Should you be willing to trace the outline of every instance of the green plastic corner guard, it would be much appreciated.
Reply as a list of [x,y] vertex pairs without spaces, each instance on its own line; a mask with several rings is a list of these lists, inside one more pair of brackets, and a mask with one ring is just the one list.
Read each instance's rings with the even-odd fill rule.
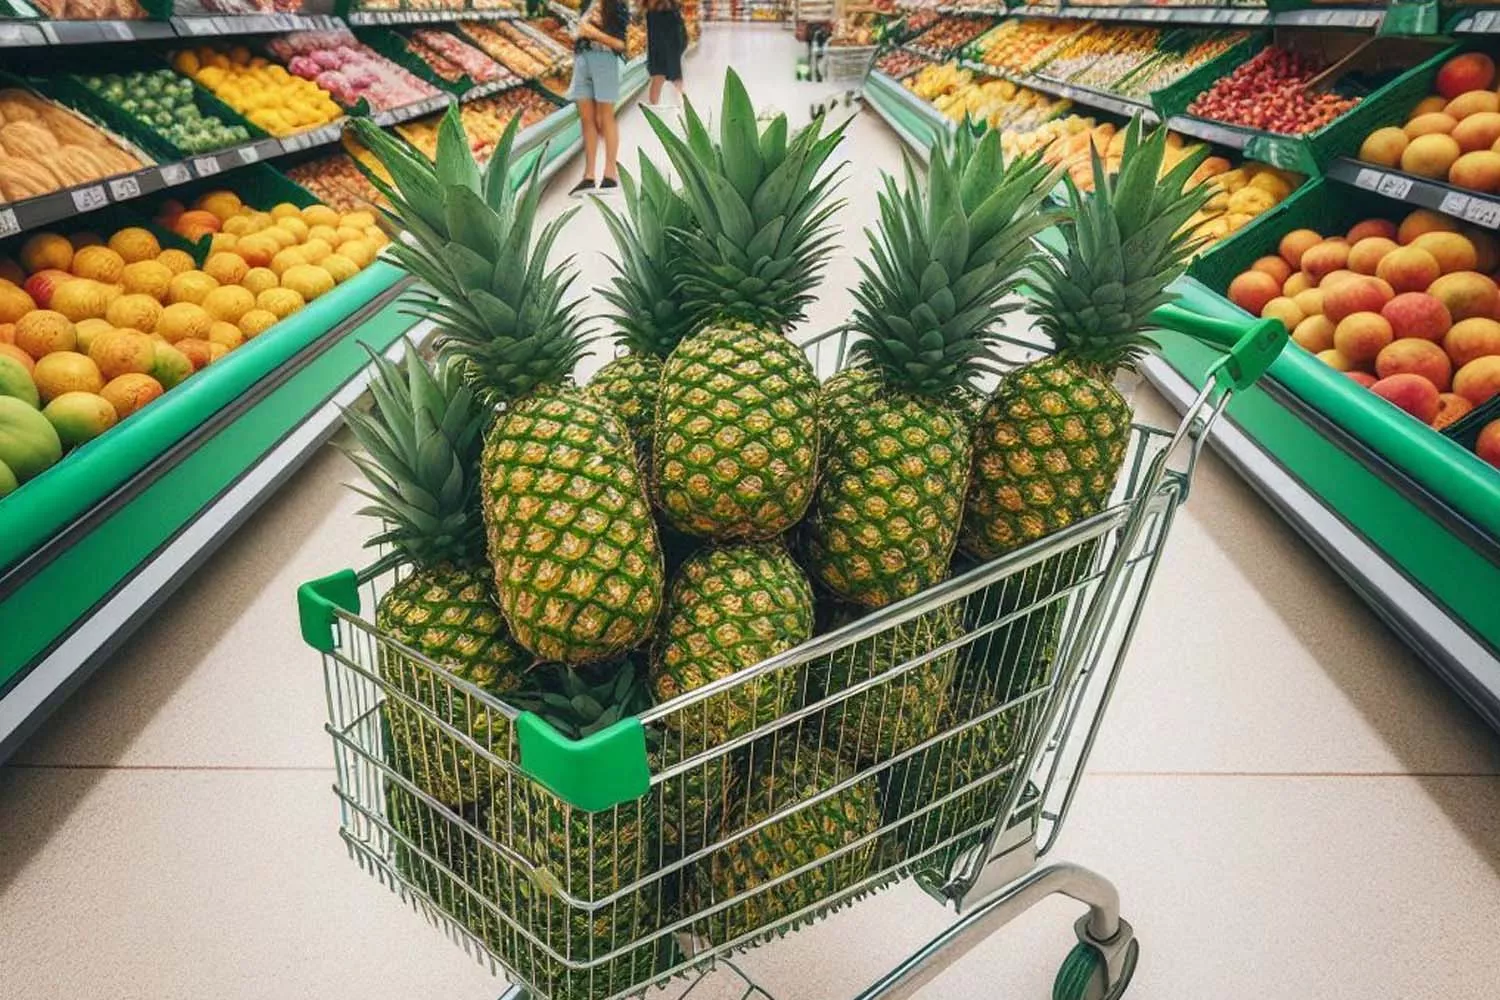
[[319,298],[269,331],[190,379],[107,434],[87,443],[0,501],[0,521],[7,529],[0,533],[0,570],[13,564],[56,534],[147,464],[258,382],[405,276],[403,270],[378,261],[328,295]]
[[360,604],[357,573],[347,569],[302,584],[296,592],[301,636],[308,645],[325,654],[333,652],[336,647],[335,607],[353,614],[359,614]]
[[1159,307],[1151,315],[1152,322],[1162,329],[1173,330],[1225,350],[1225,354],[1209,368],[1208,377],[1214,378],[1222,389],[1240,391],[1251,387],[1278,358],[1289,339],[1285,326],[1275,319],[1241,321],[1194,312],[1175,305]]
[[517,717],[516,726],[522,770],[571,806],[589,812],[598,812],[641,797],[649,791],[650,773],[644,728],[636,717],[624,719],[605,729],[579,740],[570,740],[533,712],[523,712]]

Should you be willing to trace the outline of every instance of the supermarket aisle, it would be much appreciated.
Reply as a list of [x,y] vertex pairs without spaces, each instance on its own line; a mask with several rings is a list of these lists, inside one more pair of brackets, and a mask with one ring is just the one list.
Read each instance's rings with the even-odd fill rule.
[[[1267,1000],[1490,997],[1500,972],[1491,932],[1500,917],[1500,747],[1234,475],[1210,458],[1178,527],[1060,855],[1095,866],[1115,879],[1145,948],[1133,998]],[[326,449],[141,631],[0,775],[0,994],[33,1000],[116,998],[251,1000],[322,998],[479,1000],[499,993],[498,983],[349,863],[339,845],[319,667],[297,637],[292,595],[297,582],[363,561],[347,462]],[[744,964],[781,1000],[835,1000],[852,992],[943,924],[944,915],[906,886],[854,907],[813,930],[745,956]],[[1070,942],[1075,907],[1057,901],[1036,909],[922,994],[931,1000],[1043,997]],[[758,101],[802,115],[821,89],[790,82],[796,50],[785,31],[710,29],[689,66],[689,84],[709,104],[711,83],[727,62],[741,68]],[[850,127],[845,246],[861,249],[860,227],[873,216],[873,171],[900,164],[895,138],[869,113]],[[587,205],[566,235],[589,286],[606,279],[607,232]],[[853,263],[840,257],[805,333],[834,325],[847,315]],[[653,143],[638,111],[624,115],[625,147]],[[573,174],[564,172],[549,191],[547,212],[561,210]],[[1144,390],[1142,416],[1168,419]],[[738,997],[720,982],[694,997]]]

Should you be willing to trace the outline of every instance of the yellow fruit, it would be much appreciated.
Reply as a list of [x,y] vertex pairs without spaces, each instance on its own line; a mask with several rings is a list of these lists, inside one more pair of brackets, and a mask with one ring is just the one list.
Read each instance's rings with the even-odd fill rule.
[[34,310],[23,317],[15,324],[14,337],[15,346],[26,352],[33,360],[39,360],[48,354],[60,351],[73,351],[77,344],[76,330],[73,323],[60,313],[52,310]]
[[232,252],[212,253],[204,264],[203,271],[218,281],[221,285],[241,283],[250,269],[242,257]]
[[75,253],[71,266],[73,275],[109,284],[119,282],[125,263],[120,255],[106,247],[96,245],[84,247]]
[[128,263],[133,263],[156,259],[163,252],[157,239],[149,230],[138,227],[128,227],[118,231],[109,238],[108,247],[116,252]]
[[281,219],[276,223],[276,227],[286,231],[294,237],[296,242],[302,242],[307,240],[309,225],[300,218],[296,217],[286,217]]
[[265,309],[256,308],[249,311],[240,318],[238,328],[249,338],[253,338],[275,324],[278,320],[277,315]]
[[282,287],[296,292],[306,301],[311,301],[333,289],[335,281],[331,274],[322,268],[311,264],[300,264],[287,269],[281,276]]
[[170,248],[162,251],[156,259],[170,270],[172,274],[179,274],[195,268],[196,263],[193,257],[186,251],[174,248]]
[[242,203],[238,195],[232,192],[224,190],[216,190],[200,197],[195,204],[196,208],[207,211],[213,214],[223,222],[238,214],[242,208]]
[[300,217],[300,211],[297,206],[286,202],[275,205],[269,212],[273,218],[278,220],[291,217]]
[[32,372],[32,376],[42,402],[46,403],[65,393],[74,391],[97,392],[103,388],[105,381],[96,364],[86,355],[72,351],[58,351],[50,354],[38,361]]
[[338,227],[335,231],[336,238],[335,246],[349,240],[363,239],[365,235],[365,231],[363,227],[354,227],[346,224]]
[[390,240],[389,236],[377,226],[371,226],[366,231],[366,239],[374,249],[378,250],[387,244]]
[[166,307],[157,322],[155,332],[160,333],[170,344],[186,338],[206,339],[214,319],[199,305],[188,302],[179,302]]
[[210,240],[210,252],[213,253],[232,251],[235,247],[238,239],[234,234],[218,233],[214,233]]
[[70,268],[74,254],[73,246],[67,238],[55,233],[43,232],[28,238],[22,245],[19,256],[22,265],[30,274],[45,269],[54,269],[66,271]]
[[122,272],[121,282],[126,293],[137,293],[150,295],[160,301],[166,300],[174,273],[167,265],[157,260],[146,260],[127,264]]
[[316,264],[320,262],[332,252],[330,244],[322,239],[312,238],[305,242],[300,248],[306,257],[309,263]]
[[238,285],[224,285],[210,291],[200,303],[213,319],[232,323],[237,322],[244,313],[255,307],[257,298],[254,293]]
[[287,248],[276,253],[269,265],[270,269],[279,277],[284,274],[287,269],[297,265],[306,264],[307,260],[300,248]]
[[356,275],[360,269],[352,260],[340,254],[335,253],[323,258],[318,265],[330,275],[337,284],[348,280]]
[[337,245],[341,242],[338,229],[327,225],[318,224],[308,229],[307,239],[321,239],[331,247]]
[[251,217],[244,215],[238,215],[224,220],[222,232],[237,236],[248,235],[251,231]]
[[376,218],[372,212],[362,210],[347,213],[341,218],[340,226],[352,227],[361,229],[376,225]]
[[341,222],[340,214],[325,204],[313,204],[302,209],[301,216],[309,225],[322,225],[336,228]]
[[0,324],[14,323],[27,313],[36,308],[36,304],[29,294],[9,281],[0,280]]
[[261,235],[273,240],[283,249],[295,246],[300,242],[299,238],[289,230],[283,227],[279,223],[264,230]]
[[[103,334],[112,332],[120,325],[130,326],[130,324],[117,324],[102,318],[90,318],[75,323],[76,344],[77,350],[81,353],[87,353],[95,340]],[[153,305],[157,305],[155,301],[146,297]],[[115,305],[111,302],[111,309]]]
[[174,276],[170,282],[168,299],[172,303],[188,302],[200,304],[207,294],[219,286],[219,282],[210,275],[202,271],[190,270]]
[[139,293],[133,293],[120,296],[110,303],[104,317],[112,326],[137,329],[148,333],[153,331],[162,313],[162,305],[152,296]]
[[213,344],[219,344],[231,351],[243,345],[247,335],[231,322],[216,321],[212,326],[209,333],[209,341]]
[[97,337],[91,344],[88,355],[95,363],[104,378],[110,380],[122,375],[132,373],[147,374],[155,363],[154,341],[140,330],[126,329],[117,329]]
[[367,241],[349,241],[340,245],[338,249],[339,254],[354,262],[356,266],[362,269],[368,266],[374,260],[375,251]]
[[266,289],[278,287],[280,283],[278,277],[275,272],[265,267],[250,268],[239,283],[253,293],[257,295]]
[[272,259],[281,249],[280,243],[264,232],[243,237],[237,243],[234,252],[241,256],[251,268],[266,267]]
[[287,288],[277,288],[264,291],[256,296],[256,308],[274,314],[278,319],[282,319],[303,308],[305,301],[300,292]]
[[51,309],[75,323],[81,320],[105,316],[108,307],[115,295],[112,287],[99,282],[81,278],[61,283],[54,292],[50,304]]

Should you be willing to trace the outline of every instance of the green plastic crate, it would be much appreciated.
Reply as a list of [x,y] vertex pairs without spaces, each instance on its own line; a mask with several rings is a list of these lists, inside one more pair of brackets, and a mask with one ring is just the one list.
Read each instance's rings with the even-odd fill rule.
[[1215,58],[1189,72],[1173,83],[1150,94],[1150,103],[1163,119],[1182,114],[1193,99],[1238,65],[1250,59],[1270,42],[1269,32],[1254,32],[1241,42]]
[[[454,82],[445,81],[425,61],[408,49],[406,37],[393,29],[383,28],[374,29],[360,28],[357,35],[358,40],[368,45],[381,55],[410,72],[419,79],[458,97],[462,97],[478,85],[465,74]],[[436,25],[423,25],[422,27],[432,28]]]

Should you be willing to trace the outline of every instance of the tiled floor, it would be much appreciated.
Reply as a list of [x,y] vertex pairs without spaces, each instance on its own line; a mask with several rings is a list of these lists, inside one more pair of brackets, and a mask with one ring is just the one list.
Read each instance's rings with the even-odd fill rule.
[[[1176,529],[1079,802],[1057,853],[1113,877],[1144,948],[1132,996],[1148,1000],[1489,1000],[1500,982],[1500,780],[1500,745],[1222,463],[1209,457]],[[481,1000],[501,993],[501,984],[347,861],[338,839],[320,667],[297,637],[292,595],[299,581],[362,561],[356,499],[340,486],[355,473],[331,448],[321,454],[146,626],[0,775],[0,997],[28,1000],[292,1000],[319,998]],[[944,914],[906,886],[871,899],[808,931],[746,955],[742,966],[780,1000],[830,1000],[849,995],[944,924]],[[1068,947],[1077,906],[1054,900],[1032,911],[921,993],[923,1000],[1043,997]],[[711,31],[688,66],[693,92],[708,98],[723,64],[738,65],[759,102],[792,111],[795,124],[827,89],[790,82],[795,49],[784,31]],[[872,213],[874,170],[899,165],[897,140],[868,112],[850,126],[845,245],[857,251]],[[584,207],[566,235],[590,286],[605,279],[607,235],[593,207]],[[838,324],[848,311],[853,262],[838,257],[806,334]],[[639,111],[624,117],[627,148],[648,137]],[[1162,405],[1144,389],[1137,401],[1143,416],[1167,421]],[[707,984],[695,997],[738,997],[724,981]],[[563,208],[564,175],[548,196],[547,212]]]

